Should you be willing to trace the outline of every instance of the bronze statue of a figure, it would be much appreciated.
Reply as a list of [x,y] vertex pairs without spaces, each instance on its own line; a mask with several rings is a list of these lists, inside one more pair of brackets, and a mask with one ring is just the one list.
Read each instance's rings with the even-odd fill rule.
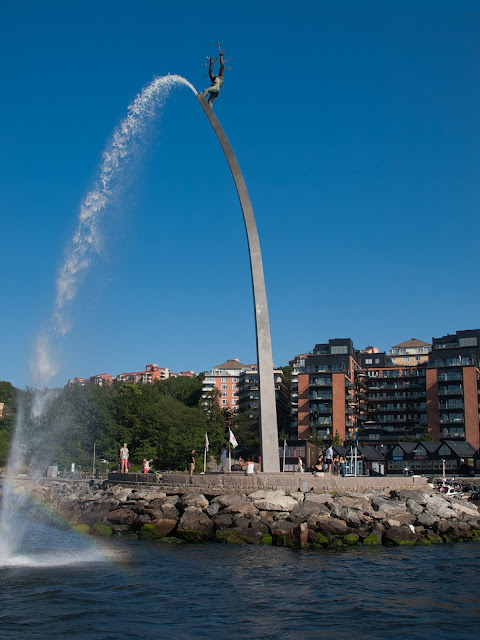
[[224,71],[225,67],[224,62],[224,51],[221,49],[219,58],[220,60],[220,68],[218,76],[213,74],[213,65],[216,59],[213,57],[209,57],[209,74],[211,82],[211,86],[204,90],[203,94],[206,99],[208,94],[208,102],[211,108],[214,101],[219,94],[220,90],[223,85],[224,81]]

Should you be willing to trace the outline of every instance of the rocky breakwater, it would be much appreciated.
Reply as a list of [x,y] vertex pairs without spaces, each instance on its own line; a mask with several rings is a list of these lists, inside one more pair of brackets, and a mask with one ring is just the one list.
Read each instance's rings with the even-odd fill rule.
[[396,545],[429,544],[473,539],[480,540],[480,513],[477,506],[467,501],[443,496],[428,488],[393,491],[367,490],[360,492],[346,490],[320,493],[277,490],[257,490],[250,492],[225,492],[211,490],[207,495],[193,489],[174,487],[136,488],[98,483],[88,485],[54,481],[36,484],[29,489],[37,499],[54,504],[73,527],[82,532],[108,536],[115,535],[169,541],[245,543],[304,548],[340,547],[346,545]]

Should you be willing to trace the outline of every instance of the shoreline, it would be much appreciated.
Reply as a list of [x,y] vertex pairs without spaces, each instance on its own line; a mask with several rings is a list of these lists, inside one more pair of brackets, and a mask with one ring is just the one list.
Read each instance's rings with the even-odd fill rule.
[[[264,544],[303,549],[338,548],[355,545],[424,545],[465,540],[480,540],[480,512],[476,505],[462,499],[447,497],[435,491],[421,477],[399,478],[318,478],[304,474],[290,474],[286,480],[283,474],[261,474],[251,477],[238,474],[188,476],[184,474],[167,474],[162,478],[156,478],[154,485],[139,484],[137,474],[122,474],[130,477],[121,483],[109,480],[15,479],[15,491],[26,491],[35,501],[53,506],[75,531],[86,534],[109,537],[113,536],[172,542],[219,542],[235,544]],[[308,483],[303,492],[298,490],[299,484]],[[284,486],[280,485],[278,475],[282,475]]]

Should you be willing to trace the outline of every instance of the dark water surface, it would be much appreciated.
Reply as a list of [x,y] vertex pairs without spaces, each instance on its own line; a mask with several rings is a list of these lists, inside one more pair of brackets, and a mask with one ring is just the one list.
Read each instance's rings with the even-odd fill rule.
[[176,546],[139,541],[113,540],[101,552],[76,534],[38,525],[20,554],[0,565],[0,636],[3,640],[33,638],[124,639],[191,638],[328,638],[381,639],[385,638],[477,640],[480,636],[480,608],[478,604],[480,581],[480,542],[412,548],[353,548],[345,551],[316,553],[291,551],[281,548],[214,544]]

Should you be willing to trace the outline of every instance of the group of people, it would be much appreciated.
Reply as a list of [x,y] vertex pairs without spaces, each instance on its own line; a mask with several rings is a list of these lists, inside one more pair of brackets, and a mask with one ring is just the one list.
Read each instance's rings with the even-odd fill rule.
[[[128,473],[131,468],[131,464],[129,460],[129,451],[126,442],[120,449],[120,473]],[[143,460],[143,473],[148,474],[150,470],[150,465],[153,461],[153,459],[147,460],[145,457]]]
[[[327,448],[324,455],[321,451],[313,472],[330,473],[344,477],[346,476],[346,460],[343,456],[335,455],[332,447],[331,446]],[[296,468],[296,471],[301,473],[305,471],[304,464],[302,458],[298,457]]]
[[[129,460],[129,451],[126,442],[120,449],[120,473],[128,473],[131,467]],[[255,464],[252,456],[245,461],[240,457],[238,463],[245,471],[245,475],[252,475],[255,471]],[[193,475],[195,468],[195,449],[192,449],[188,457],[188,471],[190,476]],[[227,461],[227,450],[225,446],[221,449],[221,471],[225,472]],[[148,460],[144,457],[143,462],[143,473],[148,474],[150,470],[150,465],[153,461],[152,459]],[[259,455],[258,460],[258,471],[261,467],[261,459]]]

